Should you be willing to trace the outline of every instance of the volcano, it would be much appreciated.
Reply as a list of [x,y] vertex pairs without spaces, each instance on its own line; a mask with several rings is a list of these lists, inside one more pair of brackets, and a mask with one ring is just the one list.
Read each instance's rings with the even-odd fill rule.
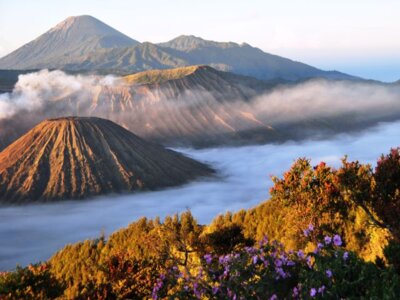
[[207,166],[184,156],[176,152],[143,140],[124,128],[108,120],[91,117],[67,117],[43,121],[0,153],[0,202],[15,204],[66,199],[80,199],[96,195],[134,191],[153,190],[182,184],[199,177],[211,175],[213,171]]
[[32,67],[35,69],[53,67],[62,65],[66,67],[80,57],[84,56],[96,50],[118,47],[128,47],[138,45],[139,42],[114,29],[101,21],[91,16],[86,15],[69,17],[32,41],[1,59],[1,68],[6,69],[29,69]]

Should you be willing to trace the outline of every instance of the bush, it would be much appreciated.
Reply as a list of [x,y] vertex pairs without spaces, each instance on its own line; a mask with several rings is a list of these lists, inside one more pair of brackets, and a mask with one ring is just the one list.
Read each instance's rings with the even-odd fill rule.
[[37,264],[35,265],[30,265],[25,268],[18,267],[14,272],[4,272],[0,274],[0,299],[52,299],[62,295],[64,291],[64,287],[51,275],[49,265],[45,264]]
[[[153,290],[153,299],[165,298],[178,299],[264,299],[293,298],[297,299],[312,298],[337,299],[367,298],[372,299],[398,299],[400,295],[400,278],[393,268],[379,268],[375,264],[366,262],[357,257],[354,253],[349,253],[342,248],[342,241],[339,235],[325,237],[323,241],[318,243],[313,252],[305,253],[301,250],[295,252],[291,251],[285,251],[283,245],[277,242],[270,242],[266,239],[260,242],[259,247],[246,247],[242,250],[219,256],[210,254],[204,255],[201,265],[196,272],[176,266],[159,278]],[[307,238],[313,230],[312,226],[305,231]]]

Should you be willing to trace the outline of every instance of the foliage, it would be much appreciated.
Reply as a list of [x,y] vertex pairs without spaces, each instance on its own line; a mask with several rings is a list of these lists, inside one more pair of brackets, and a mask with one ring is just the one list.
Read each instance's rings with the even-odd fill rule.
[[249,238],[245,238],[243,231],[241,226],[237,224],[231,224],[222,227],[218,230],[215,230],[209,233],[206,233],[201,237],[201,241],[206,249],[215,253],[219,255],[226,254],[231,252],[237,248],[241,248],[252,245],[255,242]]
[[[105,238],[68,245],[53,256],[47,264],[18,268],[13,272],[1,273],[0,278],[0,299],[43,299],[60,297],[70,299],[139,299],[149,297],[152,293],[155,298],[189,298],[227,299],[304,298],[315,297],[332,299],[349,298],[399,298],[400,248],[400,222],[398,218],[400,211],[400,158],[399,149],[394,149],[387,155],[380,158],[375,170],[371,166],[343,159],[340,169],[332,168],[323,163],[313,167],[307,159],[301,158],[280,178],[274,177],[271,199],[254,208],[216,217],[209,226],[200,226],[189,211],[180,215],[168,216],[161,222],[158,218],[151,220],[143,218]],[[272,241],[280,242],[270,242],[263,238],[266,234]],[[261,244],[254,245],[255,240],[262,240]]]
[[103,238],[94,241],[90,241],[69,245],[54,255],[50,260],[52,264],[52,272],[59,281],[67,285],[64,295],[68,298],[90,299],[121,298],[123,294],[127,297],[140,298],[144,295],[150,293],[153,287],[155,278],[162,272],[175,263],[184,266],[189,266],[196,263],[196,253],[202,251],[202,244],[199,237],[203,227],[198,224],[190,212],[186,212],[180,215],[167,216],[162,224],[159,219],[151,220],[143,218],[123,229],[111,235],[107,241]]
[[62,295],[64,288],[53,276],[50,271],[50,266],[47,264],[37,264],[35,265],[30,265],[25,268],[17,267],[14,272],[6,272],[0,273],[0,299],[52,299]]
[[[314,251],[305,254],[302,250],[286,252],[281,244],[276,242],[269,243],[266,238],[261,242],[259,247],[246,247],[238,251],[222,256],[206,254],[198,271],[194,274],[185,270],[181,271],[177,266],[161,276],[153,290],[153,299],[163,298],[180,299],[267,299],[290,298],[298,299],[311,298],[342,299],[346,298],[395,299],[400,297],[400,277],[391,267],[382,269],[371,263],[367,263],[360,259],[353,253],[345,252],[341,246],[343,242],[338,234],[333,237],[326,236],[322,242],[318,243]],[[313,230],[313,226],[305,232],[308,238]]]
[[110,257],[108,261],[103,265],[99,267],[98,272],[102,273],[105,279],[104,281],[98,282],[92,280],[83,285],[80,285],[80,294],[78,298],[83,299],[142,299],[151,294],[154,283],[157,279],[163,267],[159,261],[145,259],[141,260],[132,259],[126,256],[126,254],[121,254]]
[[400,179],[400,148],[392,149],[389,154],[380,158],[375,169],[374,178],[375,183],[372,204],[374,210],[382,221],[390,230],[393,233],[395,240],[400,241]]

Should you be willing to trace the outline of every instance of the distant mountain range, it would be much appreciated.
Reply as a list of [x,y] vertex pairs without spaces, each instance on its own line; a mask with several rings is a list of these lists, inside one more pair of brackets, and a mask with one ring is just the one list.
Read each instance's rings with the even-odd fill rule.
[[111,193],[147,190],[152,190],[181,184],[198,177],[212,175],[213,171],[207,166],[173,151],[143,140],[127,130],[108,120],[93,118],[68,117],[43,121],[0,153],[0,203],[23,203],[67,199],[78,199],[96,195]]
[[355,77],[335,71],[324,71],[308,65],[264,52],[247,44],[241,44],[209,41],[193,36],[180,36],[166,43],[153,44],[148,42],[140,43],[105,24],[96,18],[84,15],[68,18],[34,40],[0,59],[0,69],[40,69],[45,68],[72,71],[86,71],[108,73],[125,74],[154,69],[166,69],[200,64],[212,66],[217,69],[254,77],[259,79],[266,80],[277,78],[288,80],[296,80],[314,77],[319,77],[331,79],[355,79]]

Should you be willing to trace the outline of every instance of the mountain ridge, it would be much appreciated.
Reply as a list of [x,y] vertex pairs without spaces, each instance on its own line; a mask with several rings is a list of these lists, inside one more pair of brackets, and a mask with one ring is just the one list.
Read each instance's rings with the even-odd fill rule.
[[220,42],[210,41],[191,35],[182,35],[167,42],[157,44],[148,42],[141,43],[126,36],[102,22],[90,16],[77,16],[68,18],[34,40],[0,59],[0,69],[36,69],[40,68],[59,69],[70,71],[95,71],[127,73],[138,72],[153,69],[164,69],[195,65],[208,65],[220,70],[227,71],[263,80],[267,80],[279,78],[293,81],[315,77],[321,77],[329,79],[357,79],[356,77],[335,71],[324,71],[300,62],[264,52],[260,49],[245,43],[239,44],[232,42]]

